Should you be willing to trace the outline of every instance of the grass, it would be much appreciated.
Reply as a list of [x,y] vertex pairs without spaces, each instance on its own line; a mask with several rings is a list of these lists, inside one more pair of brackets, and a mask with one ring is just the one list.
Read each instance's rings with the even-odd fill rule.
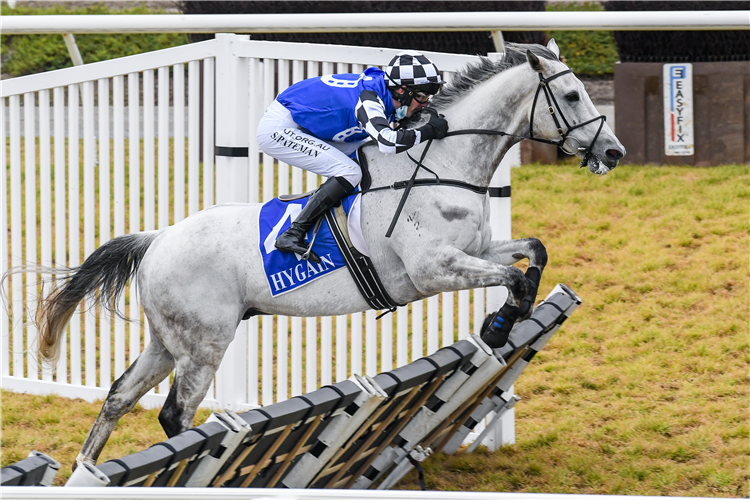
[[[604,178],[570,166],[531,165],[513,170],[513,237],[537,236],[546,244],[550,259],[539,294],[544,297],[558,281],[569,284],[585,302],[539,354],[514,387],[521,400],[516,407],[516,444],[491,453],[481,448],[473,454],[434,455],[424,463],[427,489],[728,497],[749,496],[748,409],[748,344],[749,166],[743,165],[710,168],[621,166]],[[2,392],[2,465],[14,463],[36,448],[64,464],[55,484],[63,484],[82,443],[99,410],[100,403]],[[138,409],[120,420],[100,461],[132,453],[165,439],[156,419],[158,411]],[[400,488],[418,488],[415,473],[403,479]],[[204,409],[195,420],[201,423],[209,413]]]

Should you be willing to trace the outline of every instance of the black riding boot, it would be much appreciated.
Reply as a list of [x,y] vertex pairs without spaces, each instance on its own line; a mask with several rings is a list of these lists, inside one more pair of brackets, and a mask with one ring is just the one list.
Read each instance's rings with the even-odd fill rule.
[[[310,197],[307,203],[290,227],[276,239],[275,246],[279,251],[292,252],[302,255],[308,251],[308,245],[305,240],[305,236],[319,218],[354,189],[349,182],[342,177],[332,177],[323,183]],[[319,264],[321,258],[310,250],[308,256],[309,260]]]

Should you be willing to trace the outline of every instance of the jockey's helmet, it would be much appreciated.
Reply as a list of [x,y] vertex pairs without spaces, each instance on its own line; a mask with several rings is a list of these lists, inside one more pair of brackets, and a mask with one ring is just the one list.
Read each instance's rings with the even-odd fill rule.
[[[437,93],[444,82],[440,76],[437,66],[421,53],[412,51],[405,51],[397,54],[389,63],[385,71],[387,81],[392,93],[396,89],[406,85],[409,102],[414,94],[418,92],[433,95]],[[397,99],[404,104],[408,105],[403,98]]]

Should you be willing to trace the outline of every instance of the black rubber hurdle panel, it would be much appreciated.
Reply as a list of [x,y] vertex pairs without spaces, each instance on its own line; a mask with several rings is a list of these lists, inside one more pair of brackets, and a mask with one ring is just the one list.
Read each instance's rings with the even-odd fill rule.
[[50,457],[38,451],[32,451],[27,458],[13,464],[7,466],[0,469],[0,485],[5,486],[51,486],[54,479],[60,467],[59,463]]
[[299,426],[291,432],[289,437],[281,446],[277,454],[276,462],[270,465],[267,470],[263,470],[249,486],[256,487],[274,487],[281,486],[281,481],[299,462],[304,454],[309,452],[314,453],[313,447],[318,444],[318,437],[327,430],[328,425],[332,423],[350,407],[361,391],[361,387],[353,382],[347,380],[312,392],[298,397],[311,405],[312,410],[304,425]]
[[365,472],[371,463],[434,393],[440,386],[445,378],[464,365],[471,357],[477,347],[467,341],[460,341],[452,346],[446,347],[429,356],[387,373],[380,374],[372,379],[372,383],[388,396],[372,415],[356,432],[347,443],[313,480],[307,487],[320,488],[350,488],[359,476]]
[[109,479],[109,486],[184,486],[203,460],[222,451],[221,443],[228,430],[217,422],[210,422],[186,431],[166,441],[155,445],[143,451],[122,458],[108,461],[96,468]]
[[[474,449],[519,399],[509,389],[532,359],[582,301],[569,288],[559,284],[534,311],[529,319],[516,325],[505,347],[492,351],[476,334],[403,367],[372,377],[354,375],[351,379],[272,405],[238,414],[229,411],[212,414],[206,423],[141,452],[102,464],[98,468],[87,464],[77,469],[65,486],[177,486],[323,488],[391,488],[414,466],[436,451],[455,452],[478,422],[494,411],[495,417],[470,448]],[[25,474],[16,469],[3,468],[3,484],[30,484],[37,480],[30,468]]]
[[580,303],[580,299],[569,289],[556,287],[545,300],[534,311],[531,317],[517,326],[511,333],[508,344],[502,348],[495,350],[495,356],[501,356],[508,361],[515,360],[504,372],[494,389],[477,405],[475,400],[475,409],[460,426],[456,425],[454,434],[441,446],[441,451],[452,454],[456,452],[472,429],[491,412],[495,410],[495,416],[483,433],[475,441],[474,450],[498,422],[503,413],[514,406],[517,400],[509,390],[534,357],[544,346]]
[[321,431],[312,444],[310,450],[302,455],[282,481],[282,485],[287,488],[306,488],[328,463],[336,460],[346,450],[349,443],[355,439],[358,431],[389,396],[377,386],[372,378],[367,376],[363,377],[355,374],[351,380],[360,390],[352,402],[336,417],[328,420],[328,425]]
[[[558,285],[536,309],[529,319],[518,324],[513,330],[508,344],[502,348],[493,350],[493,358],[499,362],[499,369],[490,378],[486,388],[480,387],[457,405],[458,399],[454,398],[451,402],[454,408],[448,415],[439,408],[434,421],[440,422],[421,436],[407,428],[394,442],[393,446],[374,463],[380,468],[377,474],[359,478],[355,487],[368,488],[391,468],[391,473],[377,488],[388,489],[397,483],[413,466],[407,454],[418,461],[423,460],[430,453],[440,451],[455,452],[478,422],[493,410],[498,413],[483,434],[478,437],[472,445],[472,450],[482,442],[492,426],[497,424],[502,413],[514,405],[518,399],[508,390],[534,356],[572,313],[581,301],[573,291],[563,285]],[[418,422],[416,418],[414,427],[423,431],[431,426],[425,421]],[[462,387],[461,393],[467,390]]]
[[[505,348],[501,348],[496,354],[497,359],[505,362],[505,366],[499,371],[488,385],[477,392],[459,408],[442,421],[439,427],[419,444],[424,448],[430,447],[434,452],[442,451],[452,437],[466,421],[470,419],[472,414],[485,398],[487,398],[503,379],[506,391],[536,353],[529,344],[567,318],[556,306],[540,304],[533,312],[531,318],[518,324],[515,342],[509,341]],[[568,293],[558,291],[557,286],[545,300],[552,299],[556,296],[567,303],[571,302],[564,296]]]
[[337,384],[324,387],[314,392],[265,407],[238,414],[252,429],[242,444],[237,448],[225,467],[213,482],[211,486],[248,487],[276,487],[292,465],[296,461],[313,446],[317,437],[329,422],[342,413],[354,400],[361,390],[356,384],[350,381],[343,381]]
[[[421,437],[424,431],[432,428],[440,423],[439,413],[456,402],[460,405],[463,397],[459,391],[479,373],[487,371],[487,362],[495,359],[490,349],[477,336],[473,335],[468,339],[459,343],[472,348],[465,351],[471,354],[454,370],[450,373],[435,391],[419,405],[414,407],[408,421],[404,421],[380,448],[367,458],[366,467],[361,467],[355,471],[345,487],[361,489],[369,488],[385,471],[405,457],[406,451],[413,448],[412,442]],[[500,367],[499,363],[495,360],[496,367],[492,367],[493,373]]]

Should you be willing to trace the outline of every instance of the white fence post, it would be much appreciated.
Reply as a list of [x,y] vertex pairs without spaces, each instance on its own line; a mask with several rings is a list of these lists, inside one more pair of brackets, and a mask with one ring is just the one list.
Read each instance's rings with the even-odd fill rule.
[[[491,228],[494,239],[511,239],[511,203],[510,192],[497,192],[501,188],[510,189],[511,183],[511,166],[520,166],[520,143],[511,148],[503,159],[490,184]],[[490,451],[494,451],[503,445],[515,443],[515,417],[514,410],[512,407],[500,417],[501,421],[487,437],[483,443]],[[496,311],[505,303],[508,293],[505,287],[487,288],[487,314]],[[513,386],[508,390],[513,391]]]
[[[232,202],[249,202],[248,181],[248,141],[249,135],[247,115],[249,107],[249,73],[248,60],[234,55],[233,46],[236,42],[248,40],[249,35],[217,34],[216,39],[218,46],[216,59],[215,100],[216,200],[217,204]],[[217,373],[217,392],[216,397],[222,407],[235,410],[245,408],[241,403],[248,401],[248,371],[257,369],[257,362],[247,359],[248,341],[247,323],[241,323]]]

